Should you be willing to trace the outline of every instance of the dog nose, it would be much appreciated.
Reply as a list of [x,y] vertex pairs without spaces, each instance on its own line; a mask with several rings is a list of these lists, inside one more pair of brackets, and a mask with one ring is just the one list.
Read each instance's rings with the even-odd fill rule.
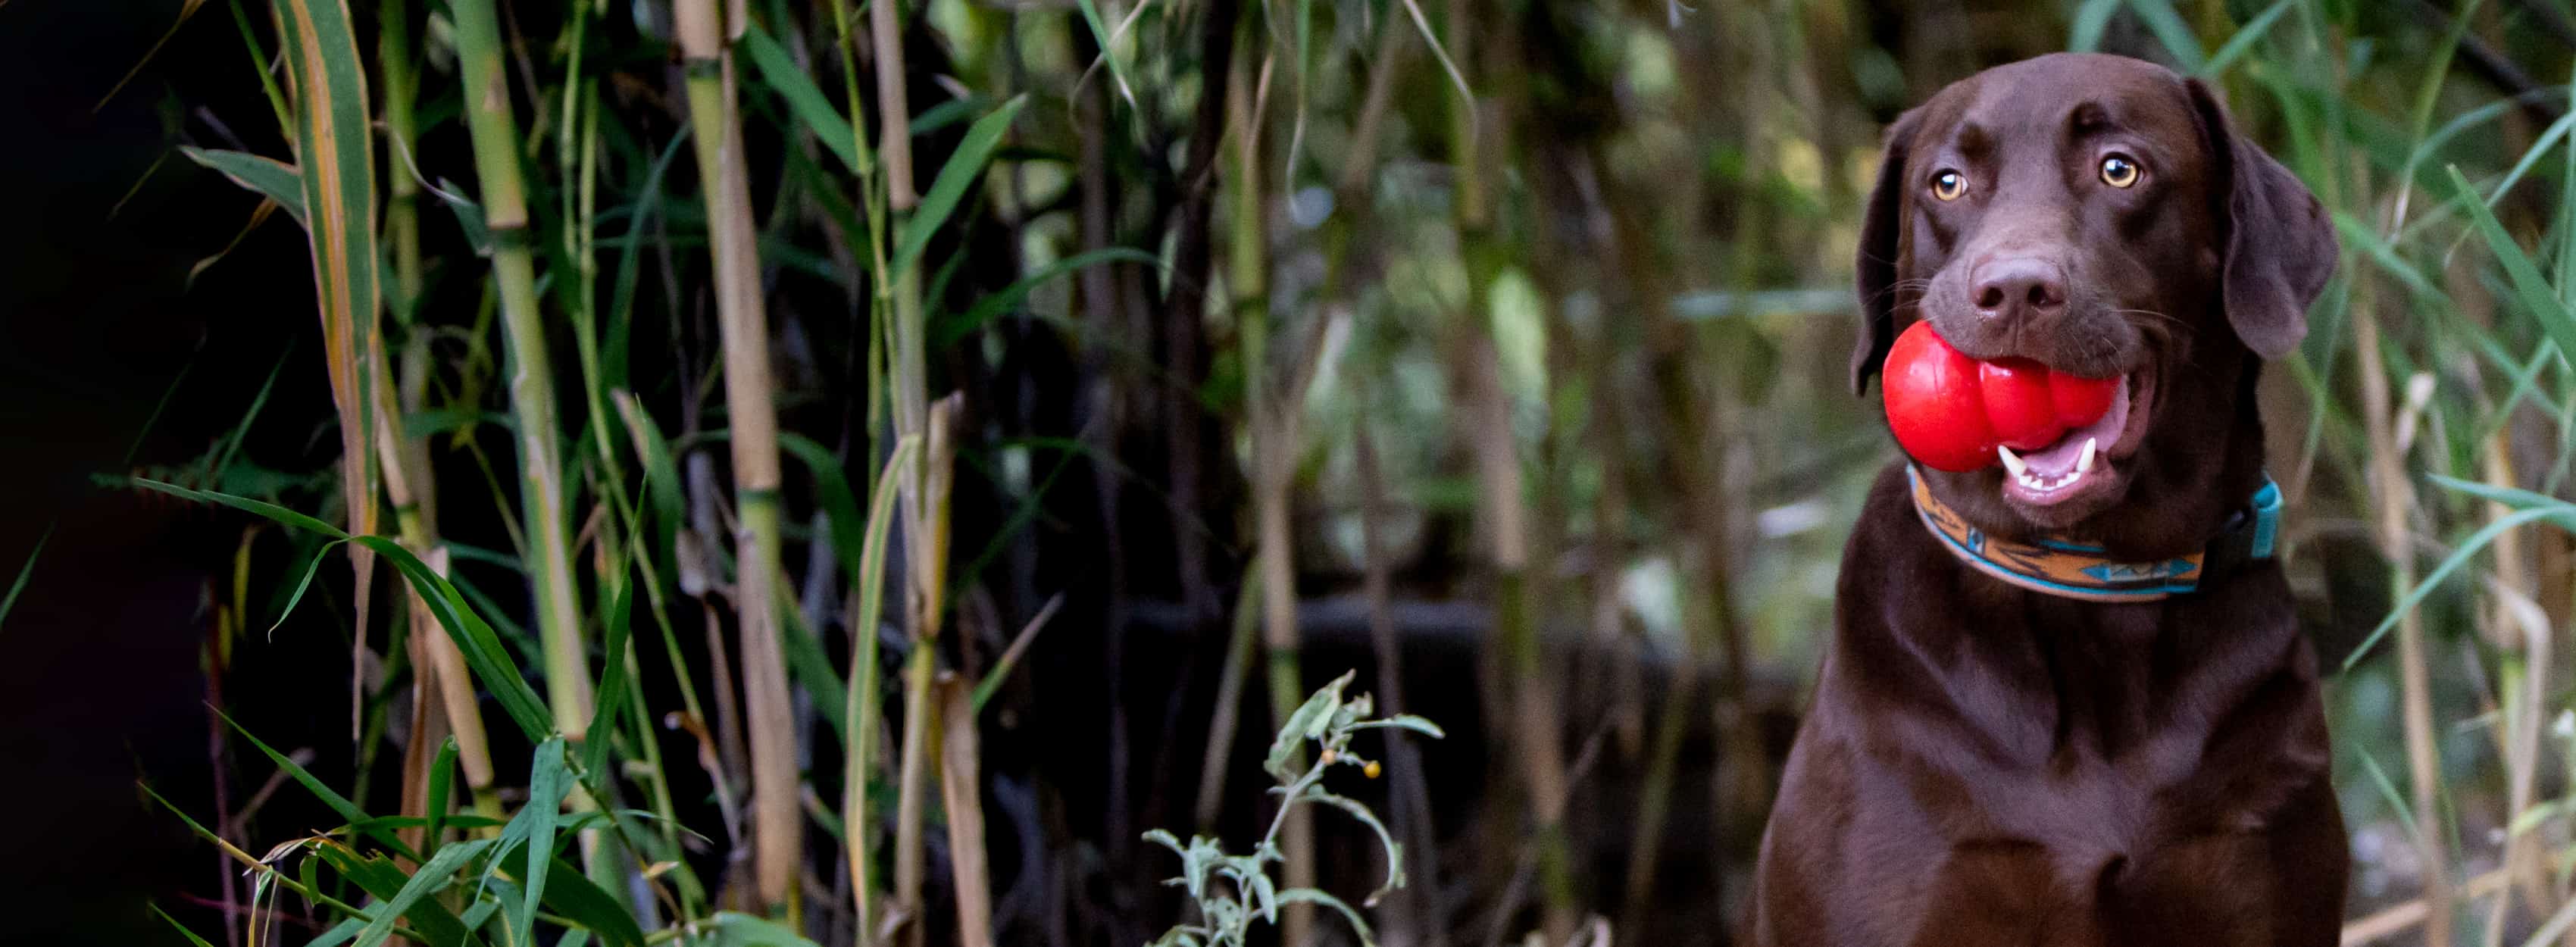
[[1988,261],[1977,268],[1972,283],[1972,301],[1980,315],[1988,318],[2011,317],[2053,312],[2064,307],[2067,299],[2063,270],[2054,263],[2040,258],[2023,256]]

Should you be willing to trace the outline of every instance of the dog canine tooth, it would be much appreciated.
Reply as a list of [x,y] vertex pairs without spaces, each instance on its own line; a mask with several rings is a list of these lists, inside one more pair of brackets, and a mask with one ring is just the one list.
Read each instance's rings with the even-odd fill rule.
[[2016,479],[2029,480],[2027,468],[2027,464],[2008,447],[2000,444],[1996,448],[2000,460]]
[[2088,472],[2095,459],[2098,445],[2098,438],[2088,437],[2083,447],[2074,471],[2079,474]]

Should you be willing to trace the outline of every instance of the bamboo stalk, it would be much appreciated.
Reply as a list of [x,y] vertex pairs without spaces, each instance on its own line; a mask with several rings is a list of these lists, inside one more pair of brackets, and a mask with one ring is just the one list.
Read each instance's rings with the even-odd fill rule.
[[487,222],[494,244],[493,263],[513,373],[510,388],[522,453],[520,466],[524,526],[530,541],[529,574],[535,593],[547,691],[557,730],[577,738],[590,720],[592,697],[573,574],[551,364],[540,312],[529,242],[529,222],[518,155],[521,145],[499,56],[500,44],[492,0],[454,0],[451,6],[468,123]]
[[678,30],[686,59],[690,116],[709,220],[738,516],[736,593],[744,701],[751,753],[756,893],[763,906],[787,905],[793,918],[803,828],[793,720],[774,591],[780,567],[780,467],[768,352],[768,333],[740,120],[736,110],[736,80],[728,40],[743,24],[725,21],[714,0],[683,0],[677,7]]
[[[383,121],[391,150],[390,197],[385,219],[397,319],[408,326],[398,375],[385,363],[380,336],[375,342],[376,370],[371,374],[380,421],[376,441],[402,543],[441,576],[447,573],[448,556],[439,540],[434,476],[424,438],[405,431],[402,419],[425,409],[429,332],[414,324],[424,283],[418,211],[420,184],[406,169],[416,135],[414,104],[419,90],[411,59],[410,14],[406,0],[386,0],[382,10],[379,55],[384,82]],[[416,589],[405,594],[416,652],[414,661],[421,702],[415,713],[443,715],[445,728],[455,737],[473,804],[482,815],[498,817],[502,810],[492,790],[494,777],[486,731],[463,658],[453,640],[442,633]]]
[[[2430,678],[2423,626],[2418,609],[2403,610],[2398,627],[2401,709],[2411,784],[2415,841],[2424,866],[2425,941],[2431,947],[2448,947],[2452,941],[2454,900],[2440,800],[2441,777],[2431,705]],[[2368,280],[2356,283],[2352,308],[2376,508],[2375,529],[2391,571],[2392,600],[2403,601],[2417,582],[2408,517],[2414,506],[2414,491],[2395,440],[2386,363],[2382,360],[2379,328],[2369,300]]]
[[[1468,279],[1466,304],[1452,318],[1451,333],[1462,352],[1456,382],[1481,486],[1479,508],[1492,577],[1497,638],[1511,683],[1510,753],[1520,765],[1542,891],[1543,932],[1549,943],[1565,943],[1578,923],[1562,821],[1569,794],[1558,737],[1555,695],[1547,677],[1531,605],[1530,534],[1520,468],[1496,352],[1484,322],[1490,286],[1501,270],[1503,252],[1492,237],[1479,118],[1472,97],[1453,108],[1450,132],[1457,176],[1454,202],[1460,251],[1467,263]],[[1449,0],[1445,44],[1452,59],[1472,78],[1475,71],[1470,0]]]
[[942,723],[939,755],[943,801],[947,815],[949,850],[953,868],[959,947],[992,947],[992,907],[979,767],[980,751],[971,684],[955,675],[944,675],[938,683]]
[[[1228,284],[1243,368],[1246,422],[1252,434],[1251,476],[1257,533],[1256,577],[1261,587],[1261,638],[1274,727],[1283,726],[1304,700],[1296,619],[1295,556],[1290,510],[1301,404],[1272,392],[1269,349],[1270,317],[1266,268],[1265,190],[1261,173],[1261,128],[1251,58],[1241,57],[1232,62],[1233,75],[1227,86],[1228,144],[1233,172],[1222,181],[1229,198]],[[1286,812],[1282,835],[1285,884],[1291,888],[1312,888],[1316,881],[1313,822],[1310,809],[1282,799]],[[1307,944],[1314,928],[1314,906],[1295,902],[1282,910],[1282,943]]]
[[905,943],[917,945],[925,942],[921,892],[926,873],[924,843],[927,784],[940,705],[934,699],[937,642],[941,629],[949,483],[955,449],[951,434],[962,399],[953,394],[929,406],[924,453],[914,459],[915,474],[902,493],[919,512],[907,531],[909,619],[914,633],[905,675],[906,701],[900,769],[894,868],[895,920],[903,922]]

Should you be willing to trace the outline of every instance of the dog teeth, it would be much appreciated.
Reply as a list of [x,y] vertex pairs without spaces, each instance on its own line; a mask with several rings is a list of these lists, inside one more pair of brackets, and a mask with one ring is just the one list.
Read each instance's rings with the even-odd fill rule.
[[2088,437],[2083,447],[2075,468],[2076,473],[2081,474],[2089,471],[2095,459],[2098,445],[2098,438]]
[[2002,463],[2014,477],[2027,483],[2032,479],[2028,473],[2027,464],[2008,447],[2000,444],[1995,447]]

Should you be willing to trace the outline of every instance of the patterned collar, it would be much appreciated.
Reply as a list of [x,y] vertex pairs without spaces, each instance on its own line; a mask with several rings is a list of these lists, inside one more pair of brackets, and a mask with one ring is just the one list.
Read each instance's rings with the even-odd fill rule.
[[1909,463],[1907,470],[1916,510],[1925,526],[1959,559],[2000,580],[2027,589],[2073,599],[2108,602],[2145,602],[2196,591],[2205,577],[2224,574],[2247,563],[2273,558],[2282,498],[2277,485],[2266,477],[2246,508],[2234,512],[2223,532],[2202,551],[2163,561],[2125,562],[2108,558],[2105,548],[2048,537],[2028,542],[1992,536],[1970,524],[1933,495],[1926,480]]

